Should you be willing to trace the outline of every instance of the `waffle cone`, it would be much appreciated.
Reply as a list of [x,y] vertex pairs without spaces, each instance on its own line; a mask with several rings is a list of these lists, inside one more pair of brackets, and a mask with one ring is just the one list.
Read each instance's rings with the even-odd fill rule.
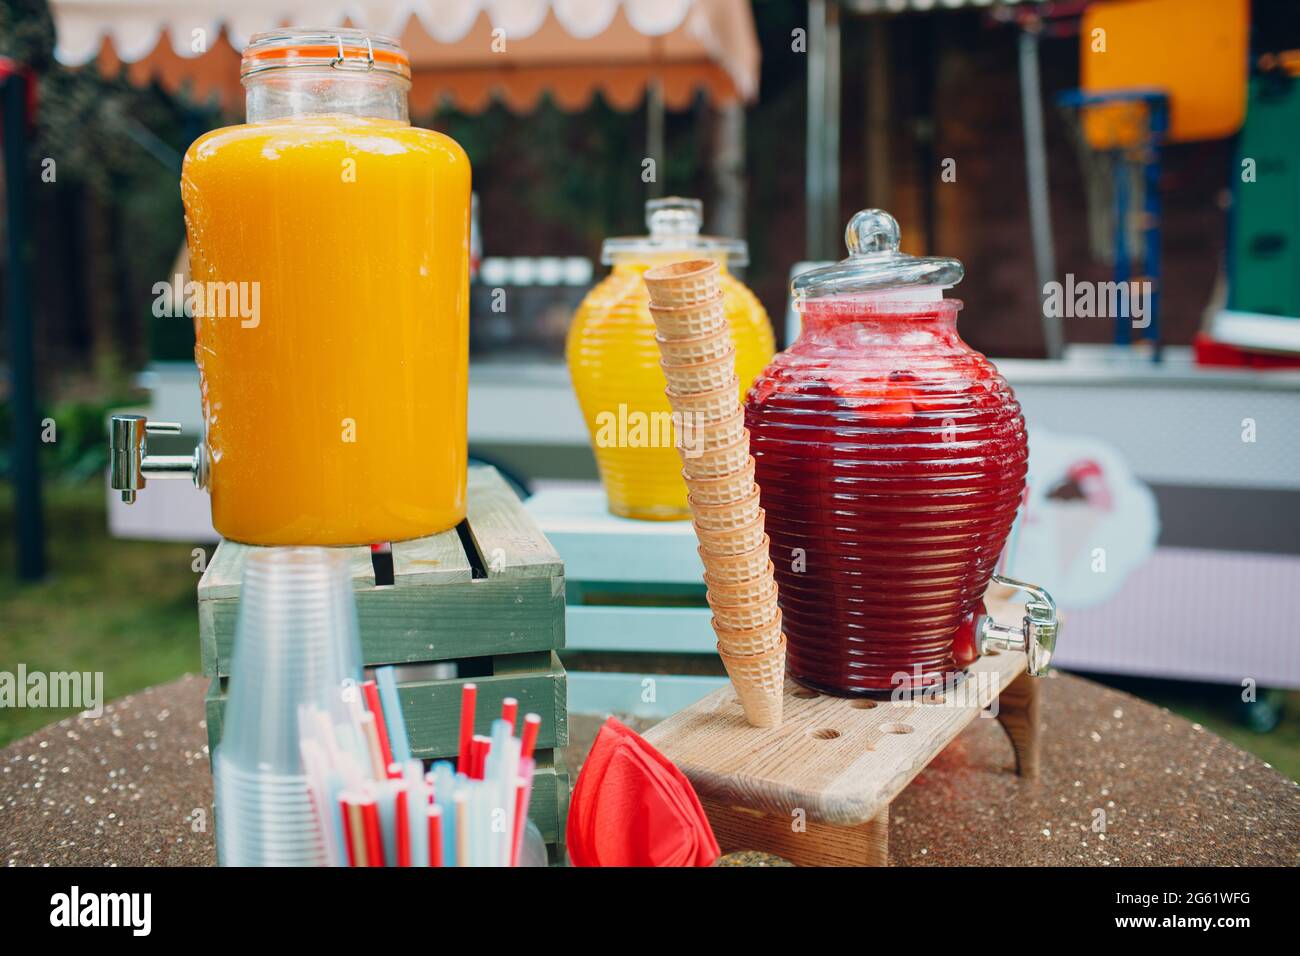
[[712,624],[718,639],[719,650],[731,656],[749,656],[767,653],[782,642],[783,626],[779,610],[776,616],[750,628],[729,628],[714,618]]
[[724,324],[716,331],[708,334],[686,338],[666,338],[657,334],[656,340],[663,362],[675,365],[689,364],[716,360],[724,356],[732,346],[732,336],[729,328]]
[[780,726],[782,719],[785,663],[785,640],[783,635],[778,646],[764,654],[745,656],[731,656],[719,647],[720,656],[738,696],[748,722],[753,726],[763,728]]
[[698,420],[708,422],[721,421],[731,416],[740,405],[738,395],[739,383],[737,379],[718,388],[705,392],[679,394],[667,388],[666,395],[673,410],[678,413],[696,416]]
[[738,554],[756,549],[762,543],[764,536],[764,510],[760,507],[756,519],[748,524],[732,529],[717,531],[701,528],[696,521],[695,528],[704,556],[703,561],[707,569],[710,556]]
[[643,278],[653,304],[660,307],[688,307],[708,300],[720,294],[720,270],[716,261],[709,259],[689,259],[665,264],[651,269],[644,273]]
[[[763,574],[748,581],[730,582],[706,581],[709,605],[716,609],[720,607],[736,607],[773,601],[777,594],[777,588],[773,577]],[[769,617],[759,617],[754,626],[766,622]],[[728,625],[736,628],[740,625]]]
[[661,341],[680,341],[719,334],[730,329],[725,316],[725,300],[720,292],[716,297],[686,307],[661,307],[651,303],[649,310],[656,327],[657,338]]
[[[746,584],[769,575],[774,576],[774,568],[768,556],[768,542],[765,534],[763,543],[757,549],[738,555],[707,555],[712,567],[706,567],[704,578],[706,586]],[[704,561],[704,552],[700,548],[701,560]]]
[[690,504],[704,506],[724,504],[745,499],[755,487],[754,482],[754,463],[751,456],[741,470],[715,478],[692,478],[683,471],[683,476],[687,484]]
[[715,422],[701,422],[689,413],[675,413],[678,417],[679,426],[677,438],[679,448],[685,460],[698,457],[707,453],[736,444],[744,437],[744,414],[738,407],[729,418]]
[[718,505],[706,505],[699,503],[692,497],[688,497],[697,527],[711,531],[724,531],[746,527],[757,519],[760,508],[759,488],[751,483],[751,494],[739,499]]
[[738,633],[771,625],[779,615],[775,585],[774,584],[769,597],[759,601],[736,605],[718,604],[713,596],[709,595],[709,602],[712,609],[715,629],[719,629],[729,634]]
[[661,361],[661,365],[669,390],[679,394],[688,394],[714,391],[736,381],[734,345],[728,344],[728,348],[723,355],[712,360],[687,364],[673,364]]
[[732,445],[706,451],[691,457],[683,456],[683,473],[686,478],[704,480],[728,476],[752,466],[752,459],[749,454],[748,432],[745,432],[741,440]]

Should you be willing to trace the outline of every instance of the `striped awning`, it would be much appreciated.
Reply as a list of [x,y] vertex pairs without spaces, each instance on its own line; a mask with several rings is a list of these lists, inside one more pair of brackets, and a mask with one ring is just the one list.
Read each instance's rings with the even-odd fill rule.
[[1002,6],[1030,5],[1045,2],[1047,0],[846,0],[845,7],[852,12],[859,14],[875,14],[938,11],[968,8],[980,8],[987,9]]

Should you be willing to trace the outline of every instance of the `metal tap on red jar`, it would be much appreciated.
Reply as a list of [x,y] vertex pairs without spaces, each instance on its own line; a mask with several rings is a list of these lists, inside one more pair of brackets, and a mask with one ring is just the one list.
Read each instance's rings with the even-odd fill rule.
[[[1056,608],[1045,590],[993,574],[1026,487],[1028,451],[1024,421],[1013,391],[991,362],[961,339],[955,324],[963,303],[943,296],[965,273],[956,259],[915,257],[899,252],[899,225],[886,211],[866,210],[854,215],[846,231],[848,259],[797,275],[791,287],[803,327],[792,347],[777,355],[747,393],[746,414],[788,642],[787,673],[808,687],[834,695],[888,697],[901,686],[959,681],[966,667],[992,646],[1027,650],[1031,672],[1044,673],[1056,639]],[[1024,620],[1019,626],[1000,625],[985,615],[983,594],[993,578],[1030,595]]]

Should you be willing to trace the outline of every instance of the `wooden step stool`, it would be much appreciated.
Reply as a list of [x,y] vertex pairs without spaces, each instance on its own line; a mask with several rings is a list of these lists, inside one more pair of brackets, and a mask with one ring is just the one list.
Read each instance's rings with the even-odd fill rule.
[[725,687],[648,730],[644,736],[682,770],[696,789],[723,851],[756,850],[774,853],[802,866],[887,866],[889,804],[928,763],[991,703],[998,703],[996,717],[1010,737],[1020,775],[1035,778],[1038,766],[1038,680],[1025,673],[1028,658],[1020,652],[1001,652],[976,661],[965,684],[913,702],[872,701],[824,696],[786,680],[783,725],[771,730],[748,726],[733,688]]
[[[377,586],[369,547],[348,548],[365,666],[456,664],[457,678],[399,680],[399,694],[413,756],[428,760],[453,757],[457,751],[461,684],[471,681],[479,685],[475,732],[487,735],[505,697],[518,698],[520,714],[535,712],[542,716],[530,814],[556,857],[562,850],[570,787],[560,751],[568,742],[566,674],[555,651],[565,646],[565,578],[562,560],[494,468],[478,467],[469,470],[467,517],[460,527],[438,535],[392,544],[393,584]],[[220,740],[243,561],[254,548],[223,540],[197,586],[203,672],[213,678],[206,702],[210,754]]]

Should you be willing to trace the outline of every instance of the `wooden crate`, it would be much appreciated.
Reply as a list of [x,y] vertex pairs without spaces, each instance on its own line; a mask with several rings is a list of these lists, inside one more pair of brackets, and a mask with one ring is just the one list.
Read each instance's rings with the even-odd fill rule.
[[[399,681],[399,693],[413,754],[426,760],[455,756],[462,685],[471,680],[479,686],[476,731],[487,735],[505,697],[518,698],[521,714],[532,711],[542,716],[530,815],[550,845],[562,844],[569,793],[569,776],[558,751],[568,743],[566,674],[556,652],[565,640],[565,582],[563,562],[494,468],[480,467],[469,471],[467,519],[460,527],[435,536],[392,544],[393,584],[376,585],[369,547],[345,548],[351,565],[364,665],[455,663],[460,676],[452,679]],[[255,548],[223,540],[198,585],[202,670],[213,679],[206,701],[210,753],[220,740],[243,561]]]

